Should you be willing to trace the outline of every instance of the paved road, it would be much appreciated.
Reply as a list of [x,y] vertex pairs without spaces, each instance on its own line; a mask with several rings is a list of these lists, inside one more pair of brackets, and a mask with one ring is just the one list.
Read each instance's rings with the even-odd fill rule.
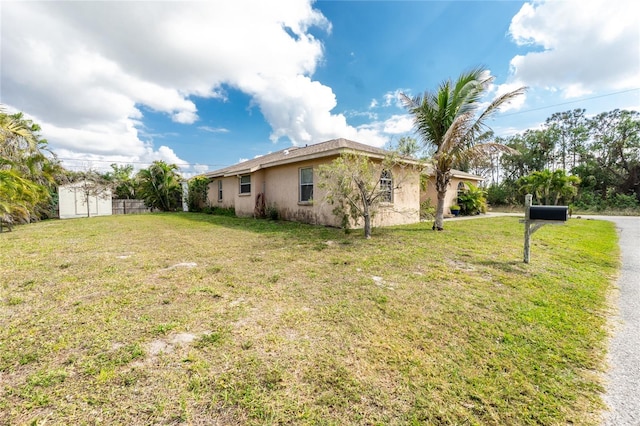
[[610,408],[603,415],[603,425],[610,426],[640,426],[640,217],[610,217],[602,216],[593,218],[611,221],[615,223],[619,233],[619,241],[622,262],[621,273],[617,282],[618,294],[617,303],[618,311],[613,318],[614,333],[609,345],[608,361],[610,368],[606,375],[606,391],[604,395],[604,400]]

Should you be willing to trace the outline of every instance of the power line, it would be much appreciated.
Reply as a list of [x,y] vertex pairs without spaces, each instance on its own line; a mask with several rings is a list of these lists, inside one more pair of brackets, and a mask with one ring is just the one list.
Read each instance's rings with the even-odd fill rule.
[[[93,162],[124,165],[133,164],[147,165],[152,163],[154,161],[132,161],[110,160],[87,159],[56,157],[56,159],[63,161],[85,162],[89,163]],[[180,164],[176,164],[180,167],[184,166],[188,167],[195,166],[220,167],[225,167],[229,165],[223,164],[211,164],[189,163],[182,163]],[[81,166],[71,166],[74,167],[83,167]]]
[[[553,104],[531,109],[509,113],[501,114],[500,117],[507,117],[556,107],[566,105],[612,96],[628,93],[636,91],[640,91],[640,87],[620,91],[587,97],[571,101]],[[83,159],[71,158],[57,157],[58,160],[80,162],[92,162],[112,164],[127,165],[131,164],[148,165],[153,163],[148,161],[144,162],[138,161],[99,160],[97,159]],[[213,168],[221,168],[229,166],[229,164],[205,164],[183,163],[177,166],[180,167],[186,167],[205,166]],[[67,166],[70,167],[84,167],[79,165]]]
[[593,96],[572,101],[554,104],[522,111],[512,112],[514,113],[501,114],[500,117],[505,117],[537,111],[564,105],[572,104],[600,98],[622,94],[640,90],[640,88],[634,88],[616,92],[606,94],[598,95]]

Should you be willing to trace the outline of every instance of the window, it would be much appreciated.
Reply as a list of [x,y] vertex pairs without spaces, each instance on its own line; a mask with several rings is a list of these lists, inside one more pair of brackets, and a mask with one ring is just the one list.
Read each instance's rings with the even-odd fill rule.
[[249,175],[245,175],[240,177],[240,194],[250,194],[251,192],[251,176]]
[[218,180],[218,201],[222,201],[223,199],[223,184],[222,180]]
[[387,170],[384,170],[381,175],[380,181],[381,201],[391,203],[393,202],[393,180],[391,172]]
[[312,201],[313,197],[313,168],[302,168],[300,170],[299,183],[300,181],[299,202],[308,202]]
[[456,203],[458,204],[460,203],[459,199],[460,195],[464,194],[465,190],[466,192],[466,187],[464,183],[463,182],[459,182],[457,186],[457,194]]

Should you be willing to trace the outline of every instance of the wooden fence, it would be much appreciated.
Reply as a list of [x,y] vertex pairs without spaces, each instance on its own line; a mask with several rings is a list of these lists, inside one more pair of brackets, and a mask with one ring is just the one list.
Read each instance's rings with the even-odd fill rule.
[[145,206],[144,200],[130,199],[112,199],[112,215],[123,214],[134,214],[151,212],[152,210]]

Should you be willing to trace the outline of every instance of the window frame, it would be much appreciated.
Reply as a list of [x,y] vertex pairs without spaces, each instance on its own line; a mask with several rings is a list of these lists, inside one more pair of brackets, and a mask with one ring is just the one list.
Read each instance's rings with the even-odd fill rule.
[[218,181],[218,201],[222,201],[223,199],[223,182],[220,178]]
[[379,202],[384,203],[392,204],[394,201],[394,196],[393,175],[390,170],[383,170],[380,177],[379,183],[381,194],[381,198]]
[[[313,167],[301,167],[299,169],[298,202],[300,203],[311,204],[313,201],[314,184]],[[307,170],[311,171],[310,178],[311,176],[311,182],[303,182],[303,171],[308,171]],[[310,190],[309,198],[303,200],[303,187],[311,187],[311,192]]]
[[459,199],[460,194],[464,194],[466,192],[467,188],[464,182],[465,181],[459,181],[458,186],[457,184],[456,200],[455,204],[460,204]]
[[[239,195],[250,195],[251,193],[251,177],[250,173],[245,175],[240,175],[239,178]],[[243,178],[248,178],[248,182],[243,182]],[[248,190],[244,190],[244,189],[248,188]]]

